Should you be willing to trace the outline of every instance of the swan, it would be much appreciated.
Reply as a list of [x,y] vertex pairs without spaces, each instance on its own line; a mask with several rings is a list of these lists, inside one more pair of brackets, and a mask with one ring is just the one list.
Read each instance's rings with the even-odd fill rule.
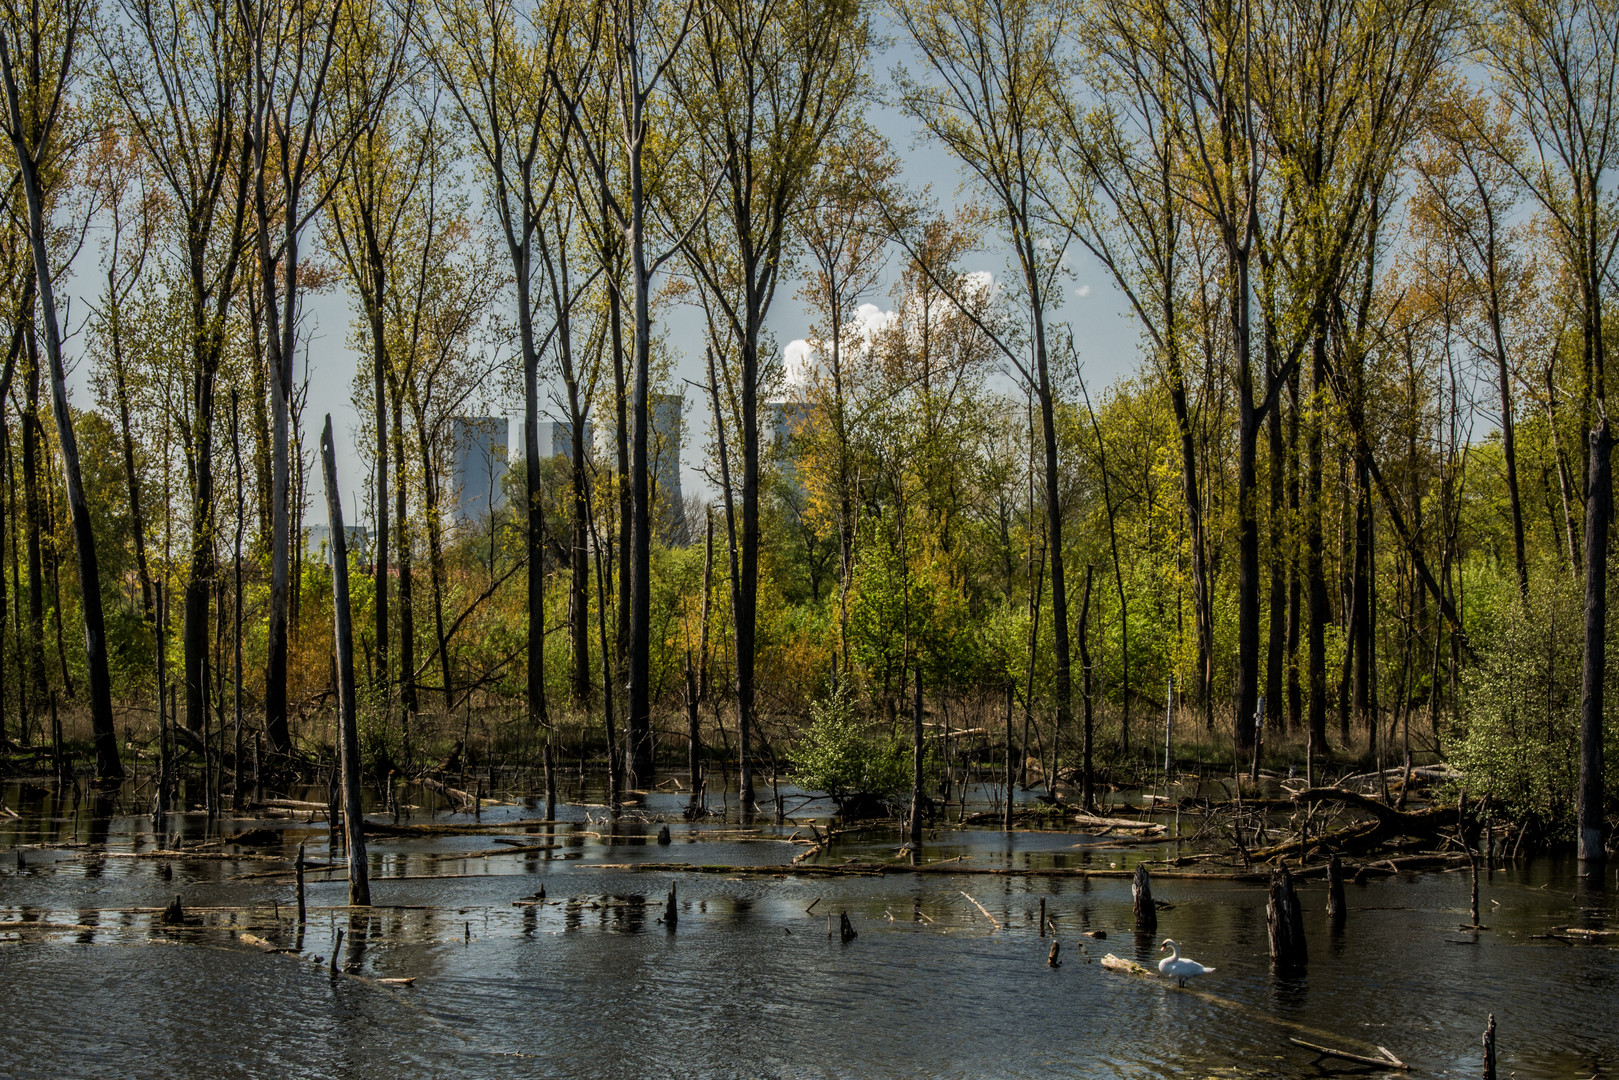
[[1184,987],[1187,979],[1215,972],[1215,968],[1206,966],[1196,961],[1181,957],[1177,943],[1172,939],[1164,939],[1160,950],[1169,950],[1171,955],[1159,961],[1159,971],[1164,977],[1175,978],[1179,986]]

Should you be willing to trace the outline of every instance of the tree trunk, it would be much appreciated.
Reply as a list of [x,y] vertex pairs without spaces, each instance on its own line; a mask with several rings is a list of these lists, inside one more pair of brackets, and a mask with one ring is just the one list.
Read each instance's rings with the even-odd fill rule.
[[[634,339],[630,480],[630,603],[625,613],[629,621],[628,702],[626,721],[628,785],[633,788],[650,787],[653,767],[653,747],[650,722],[650,497],[648,449],[650,354],[650,275],[645,246],[645,197],[642,190],[641,138],[634,139],[629,156],[631,227],[631,269],[634,291]],[[639,134],[644,132],[643,97],[637,92],[633,97],[632,129]],[[747,497],[744,493],[744,533],[746,537]],[[746,451],[744,488],[746,493]]]
[[913,743],[913,777],[909,826],[909,839],[912,849],[912,858],[917,857],[922,839],[924,744],[924,717],[922,675],[919,664],[914,674],[913,723],[912,727]]
[[397,560],[399,570],[400,678],[400,703],[402,716],[407,726],[410,717],[419,710],[415,674],[415,630],[412,583],[413,550],[407,510],[407,483],[402,394],[396,392],[393,403],[393,425],[391,437],[395,464],[394,510],[396,522]]
[[1594,426],[1589,437],[1589,465],[1585,521],[1585,615],[1581,721],[1577,853],[1582,875],[1599,875],[1606,856],[1603,839],[1604,789],[1603,752],[1606,604],[1609,519],[1612,508],[1611,452],[1614,440],[1605,416]]
[[1093,723],[1092,672],[1091,658],[1088,643],[1088,621],[1092,583],[1092,565],[1087,563],[1079,626],[1079,648],[1082,671],[1083,709],[1082,758],[1082,806],[1088,812],[1094,810]]
[[28,229],[52,383],[52,399],[77,550],[91,706],[91,717],[98,775],[109,778],[123,776],[113,724],[109,671],[99,573],[88,506],[82,484],[78,452],[66,390],[52,280],[46,244],[43,201],[33,149],[25,146],[18,99],[18,90],[4,38],[0,36],[0,59],[3,63],[12,140],[16,152],[28,211]]
[[1324,564],[1322,450],[1326,380],[1325,333],[1318,329],[1312,342],[1312,396],[1307,441],[1306,512],[1306,577],[1309,596],[1307,640],[1308,664],[1308,737],[1319,753],[1326,749],[1326,675],[1325,630],[1330,611]]
[[330,549],[334,607],[333,621],[338,678],[345,853],[347,862],[350,906],[370,906],[370,897],[361,800],[360,750],[357,729],[352,630],[348,577],[346,534],[337,482],[331,418],[327,413],[321,439],[321,448],[331,539]]

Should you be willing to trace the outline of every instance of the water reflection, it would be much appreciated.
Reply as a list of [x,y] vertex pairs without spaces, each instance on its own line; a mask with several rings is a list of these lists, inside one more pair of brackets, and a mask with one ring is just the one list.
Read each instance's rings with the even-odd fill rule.
[[[1348,890],[1349,914],[1334,927],[1320,882],[1299,882],[1312,953],[1305,972],[1278,979],[1267,962],[1263,888],[1238,883],[1163,879],[1158,933],[1132,933],[1128,880],[926,874],[827,878],[656,872],[655,861],[785,864],[798,850],[765,820],[754,834],[708,820],[676,825],[684,844],[658,849],[649,817],[682,818],[687,796],[649,794],[642,815],[560,805],[566,824],[499,824],[533,814],[527,805],[485,811],[486,835],[380,839],[374,852],[376,910],[348,912],[341,877],[311,872],[307,929],[295,923],[289,858],[304,838],[312,861],[327,860],[325,823],[272,818],[211,828],[204,815],[171,813],[157,832],[147,818],[120,817],[117,792],[10,786],[6,801],[30,816],[0,825],[0,922],[16,925],[0,933],[0,1057],[17,1076],[126,1076],[135,1060],[160,1075],[477,1076],[1065,1076],[1304,1075],[1308,1058],[1288,1046],[1282,1020],[1355,1042],[1387,1045],[1427,1073],[1473,1073],[1483,1015],[1502,1019],[1503,1063],[1521,1077],[1590,1076],[1615,1067],[1619,1038],[1601,1021],[1619,988],[1619,951],[1541,937],[1557,927],[1612,928],[1615,892],[1601,880],[1579,888],[1572,861],[1504,862],[1490,873],[1481,902],[1489,929],[1472,939],[1455,933],[1468,905],[1465,873],[1366,880]],[[921,852],[925,861],[962,856],[965,867],[1052,865],[1064,859],[1123,870],[1160,852],[1135,848],[1074,852],[1075,835],[940,830]],[[1111,950],[1152,967],[1166,935],[1219,971],[1187,992],[1104,971],[1091,960]],[[843,840],[823,861],[890,859],[901,838],[892,829]],[[205,925],[161,931],[154,910],[179,892]],[[1050,970],[1038,924],[1042,896],[1068,962]],[[220,847],[217,838],[255,827],[277,830],[278,843]],[[192,845],[193,852],[240,852],[252,859],[125,856]],[[98,858],[77,847],[31,848],[21,869],[5,848],[78,842],[109,849]],[[657,925],[671,881],[678,881],[678,933]],[[175,1009],[212,989],[229,996],[230,1009]],[[551,850],[469,857],[501,846],[495,836]],[[309,962],[316,951],[330,958],[340,928],[339,978]],[[861,936],[844,946],[834,930],[845,910]],[[267,953],[239,942],[248,932],[291,952]],[[408,992],[367,980],[416,976]],[[963,892],[981,902],[1004,927],[995,932]]]

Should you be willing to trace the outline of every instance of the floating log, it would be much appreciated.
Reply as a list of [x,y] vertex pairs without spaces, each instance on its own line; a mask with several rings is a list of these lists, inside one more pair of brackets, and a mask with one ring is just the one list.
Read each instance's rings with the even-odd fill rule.
[[1098,816],[1081,813],[1069,813],[1065,819],[1079,825],[1092,825],[1115,829],[1154,831],[1163,831],[1167,828],[1163,823],[1137,819]]
[[379,978],[375,981],[380,984],[385,985],[409,987],[415,983],[417,977],[413,976],[411,977]]
[[444,795],[453,802],[458,804],[458,812],[464,812],[468,810],[477,810],[480,805],[480,800],[464,790],[453,788],[431,777],[423,776],[417,778],[415,782],[420,785]]
[[1292,1037],[1289,1037],[1289,1043],[1314,1051],[1320,1057],[1329,1057],[1380,1068],[1402,1070],[1409,1070],[1410,1066],[1402,1062],[1383,1046],[1377,1046],[1381,1057],[1373,1057],[1333,1048]]
[[[635,872],[719,874],[738,876],[883,876],[899,874],[936,874],[970,876],[1087,879],[1128,879],[1134,875],[1130,870],[1071,867],[975,867],[956,862],[925,864],[852,862],[839,866],[780,864],[702,864],[650,861],[642,863],[613,864],[583,863],[577,869]],[[1269,874],[1255,871],[1158,871],[1156,877],[1183,880],[1223,881],[1262,884],[1269,880]]]
[[964,891],[960,893],[977,907],[991,924],[993,928],[997,930],[1001,929],[1001,925],[985,907],[973,897]]
[[1110,953],[1103,957],[1101,963],[1104,969],[1141,977],[1153,977],[1154,973],[1142,965],[1132,960],[1124,959]]
[[1149,872],[1145,864],[1138,864],[1134,873],[1132,886],[1133,908],[1136,932],[1149,934],[1155,932],[1157,924],[1156,908],[1151,892]]

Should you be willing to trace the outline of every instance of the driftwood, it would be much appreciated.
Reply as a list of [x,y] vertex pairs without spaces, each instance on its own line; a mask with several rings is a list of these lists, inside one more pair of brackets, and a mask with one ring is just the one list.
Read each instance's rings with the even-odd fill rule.
[[1001,925],[988,910],[988,909],[972,896],[964,891],[960,893],[979,909],[992,925],[994,929],[998,930],[1002,928]]
[[1409,1070],[1410,1066],[1402,1062],[1383,1046],[1377,1046],[1382,1057],[1371,1057],[1329,1047],[1290,1037],[1289,1043],[1314,1051],[1319,1057],[1329,1057],[1380,1068],[1403,1070]]
[[[631,872],[716,874],[738,876],[882,876],[900,874],[938,874],[997,877],[1130,879],[1134,871],[1116,869],[1037,867],[1010,868],[994,867],[973,867],[954,861],[916,866],[900,863],[850,863],[840,866],[777,864],[703,864],[651,861],[642,863],[614,864],[581,863],[578,870],[607,870]],[[1247,871],[1216,872],[1158,871],[1159,878],[1263,883],[1269,880],[1269,874]]]
[[1068,814],[1065,820],[1081,825],[1091,825],[1117,829],[1156,831],[1163,831],[1166,827],[1163,823],[1147,820],[1098,816],[1080,813]]
[[486,823],[465,822],[453,823],[441,822],[401,825],[371,821],[364,822],[366,834],[403,837],[427,837],[473,835],[494,832],[509,833],[528,828],[544,826],[565,825],[570,823],[549,819],[536,819]]
[[481,800],[463,790],[450,787],[442,782],[427,776],[417,777],[415,783],[444,795],[458,805],[461,812],[479,810],[481,806]]
[[1137,962],[1119,957],[1110,953],[1103,957],[1101,963],[1103,968],[1109,970],[1140,977],[1153,977],[1153,972]]
[[1322,848],[1346,852],[1369,850],[1397,837],[1433,838],[1443,829],[1456,826],[1458,819],[1458,807],[1445,806],[1410,812],[1400,811],[1358,793],[1341,788],[1308,788],[1294,798],[1295,805],[1310,806],[1327,802],[1336,803],[1370,815],[1376,820],[1353,824],[1313,838],[1299,838],[1251,852],[1250,858],[1261,861],[1301,855],[1313,849]]

